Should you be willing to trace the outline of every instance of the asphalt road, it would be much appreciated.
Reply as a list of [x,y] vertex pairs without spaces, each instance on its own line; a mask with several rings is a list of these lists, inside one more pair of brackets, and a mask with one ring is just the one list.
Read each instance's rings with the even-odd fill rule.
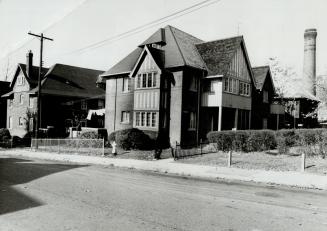
[[235,183],[204,181],[137,171],[132,169],[120,169],[109,167],[76,165],[54,162],[24,159],[18,159],[1,156],[0,161],[0,230],[4,231],[67,230],[171,230],[300,230],[327,230],[327,191],[305,190]]

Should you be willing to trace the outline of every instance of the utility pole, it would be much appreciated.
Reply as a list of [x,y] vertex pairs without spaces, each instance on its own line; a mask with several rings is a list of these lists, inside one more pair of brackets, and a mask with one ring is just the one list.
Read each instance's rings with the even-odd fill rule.
[[41,35],[34,34],[30,32],[27,33],[30,35],[40,38],[40,60],[38,78],[38,84],[37,103],[37,117],[36,126],[36,130],[35,134],[36,144],[35,148],[38,149],[38,136],[39,128],[41,125],[40,121],[41,109],[41,85],[42,75],[42,71],[43,59],[42,61],[43,55],[43,39],[53,41],[53,39],[43,36],[43,33],[41,33]]

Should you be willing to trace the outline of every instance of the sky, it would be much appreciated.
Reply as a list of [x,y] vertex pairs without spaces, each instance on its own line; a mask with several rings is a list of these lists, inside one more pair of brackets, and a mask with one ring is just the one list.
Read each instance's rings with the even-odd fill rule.
[[44,66],[48,67],[56,63],[60,63],[106,71],[124,57],[159,28],[169,24],[206,41],[215,40],[238,35],[243,35],[252,66],[266,65],[270,57],[275,57],[284,65],[294,68],[298,75],[302,74],[303,52],[303,33],[306,28],[316,28],[318,32],[317,41],[317,75],[327,74],[327,28],[324,24],[327,20],[327,0],[209,0],[207,5],[191,12],[186,11],[184,15],[179,14],[178,17],[171,17],[133,33],[106,42],[95,48],[79,50],[90,45],[123,33],[191,6],[205,0],[118,0],[31,0],[27,1],[19,0],[0,0],[0,26],[1,30],[0,43],[0,80],[11,80],[17,63],[25,63],[27,50],[31,50],[34,54],[34,65],[39,65],[39,51],[40,41],[27,34],[30,31],[37,34],[42,33],[46,36],[51,38],[55,41],[44,41]]

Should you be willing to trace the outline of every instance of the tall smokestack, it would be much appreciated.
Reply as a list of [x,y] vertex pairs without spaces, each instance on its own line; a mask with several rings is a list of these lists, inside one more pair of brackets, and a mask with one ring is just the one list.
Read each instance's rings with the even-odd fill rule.
[[31,50],[29,50],[29,51],[26,55],[26,72],[28,77],[31,77],[32,68],[33,64],[33,54]]
[[317,33],[316,29],[306,29],[304,35],[304,52],[303,73],[303,77],[307,85],[308,89],[308,91],[314,95],[316,95],[316,41]]

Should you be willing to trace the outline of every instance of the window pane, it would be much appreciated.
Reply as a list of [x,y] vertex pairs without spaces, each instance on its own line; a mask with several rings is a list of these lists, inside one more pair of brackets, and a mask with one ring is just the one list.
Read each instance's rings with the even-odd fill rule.
[[141,86],[141,81],[142,77],[141,74],[138,74],[137,78],[137,82],[136,80],[137,84],[136,88],[140,88]]
[[147,114],[146,122],[146,126],[149,127],[150,127],[151,118],[151,114],[152,113],[148,112],[147,112],[146,116]]
[[147,76],[148,75],[144,74],[143,74],[142,78],[143,76],[142,83],[142,87],[144,88],[148,87],[146,86],[147,80]]
[[156,127],[156,113],[152,113],[152,127]]
[[136,126],[140,126],[140,114],[141,113],[137,112],[135,114],[136,119],[135,117],[135,124]]
[[152,87],[152,73],[148,73],[148,82],[147,86],[150,87]]
[[156,77],[157,79],[157,73],[153,73],[153,78],[152,83],[153,81],[153,87],[156,87],[156,81],[157,83]]

